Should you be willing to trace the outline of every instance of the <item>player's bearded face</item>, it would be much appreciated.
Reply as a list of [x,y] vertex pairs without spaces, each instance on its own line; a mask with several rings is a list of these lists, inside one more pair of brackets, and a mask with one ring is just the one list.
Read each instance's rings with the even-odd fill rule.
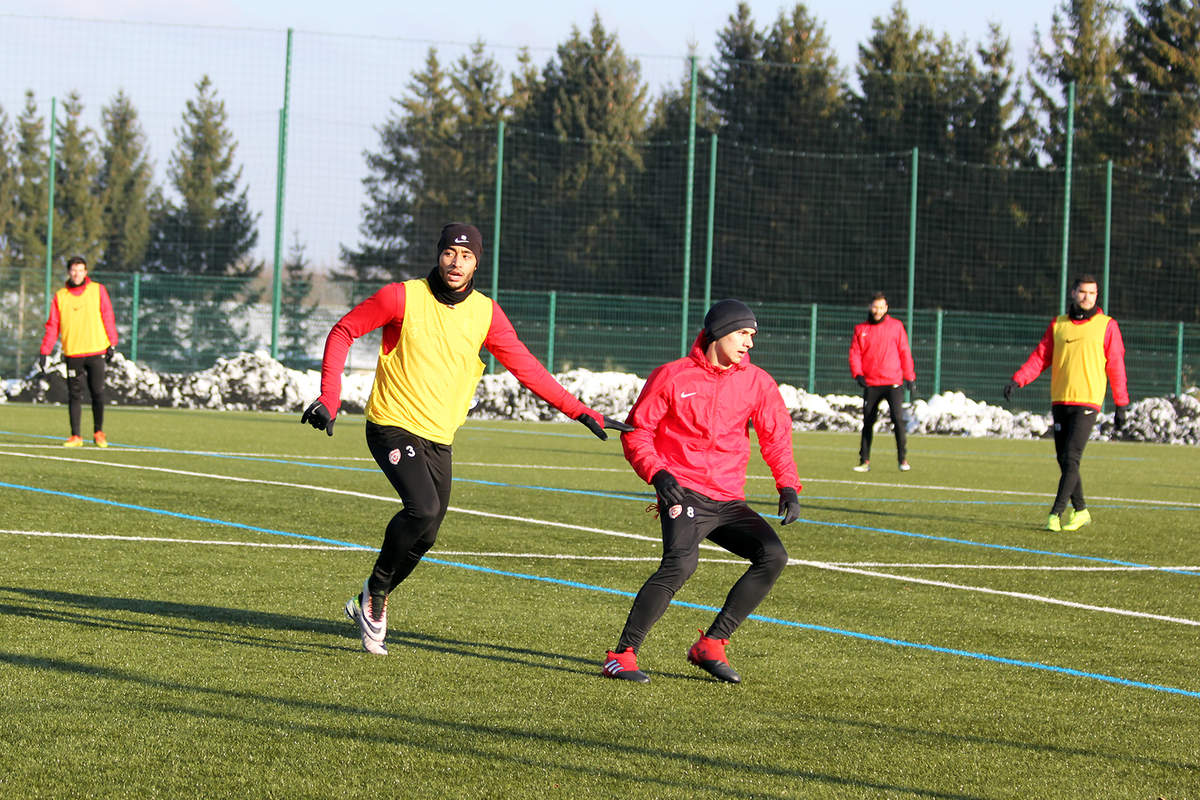
[[453,290],[461,290],[470,282],[477,267],[477,261],[473,251],[468,248],[459,246],[450,246],[441,252],[438,267],[444,282]]

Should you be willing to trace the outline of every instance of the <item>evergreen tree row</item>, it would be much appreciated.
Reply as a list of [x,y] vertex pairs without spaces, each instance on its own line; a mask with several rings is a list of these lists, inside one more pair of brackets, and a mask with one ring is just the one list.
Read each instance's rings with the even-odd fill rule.
[[[1127,10],[1109,0],[1062,0],[1047,36],[1039,33],[1031,69],[1019,77],[1008,39],[996,25],[982,43],[957,42],[911,22],[902,2],[874,21],[854,67],[854,85],[831,48],[823,26],[802,3],[761,28],[741,2],[717,37],[716,55],[699,70],[694,220],[702,220],[707,207],[709,144],[718,138],[713,293],[755,300],[859,303],[874,288],[900,292],[905,280],[913,147],[920,152],[918,258],[922,304],[1004,311],[1043,311],[1057,294],[1061,247],[1068,86],[1075,87],[1071,270],[1099,272],[1104,262],[1103,170],[1112,162],[1114,178],[1112,264],[1129,279],[1119,304],[1124,314],[1200,320],[1196,203],[1200,176],[1200,5],[1186,0],[1143,0]],[[540,70],[526,54],[507,78],[481,44],[448,66],[433,48],[379,128],[379,146],[367,155],[366,203],[359,243],[343,246],[344,275],[368,282],[425,274],[438,225],[451,218],[475,221],[491,242],[498,122],[505,121],[501,246],[502,287],[678,295],[681,285],[690,76],[652,101],[636,60],[629,59],[597,14],[587,32],[576,29]],[[697,235],[690,258],[700,264],[707,244]]]

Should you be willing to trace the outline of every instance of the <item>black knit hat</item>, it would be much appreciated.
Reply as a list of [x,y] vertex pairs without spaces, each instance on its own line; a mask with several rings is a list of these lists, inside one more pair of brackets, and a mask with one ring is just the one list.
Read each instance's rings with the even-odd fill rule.
[[446,225],[442,230],[437,249],[438,256],[449,247],[460,246],[470,249],[475,255],[477,262],[482,260],[482,237],[477,227],[466,223],[453,222]]
[[717,302],[709,309],[704,318],[704,330],[710,341],[715,341],[732,332],[745,328],[749,328],[757,331],[757,322],[753,312],[744,302],[734,299],[725,299]]

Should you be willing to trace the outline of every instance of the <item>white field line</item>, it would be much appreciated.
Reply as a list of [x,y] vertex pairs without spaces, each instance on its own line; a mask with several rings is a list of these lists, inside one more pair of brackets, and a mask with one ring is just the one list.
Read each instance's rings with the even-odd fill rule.
[[837,565],[825,562],[799,560],[800,564],[820,569],[849,573],[904,582],[1014,598],[1090,611],[1140,618],[1200,627],[1200,621],[1154,614],[1110,607],[1085,604],[1021,592],[1016,592],[923,579]]
[[[902,483],[902,484],[858,480],[809,477],[801,476],[801,482],[805,484],[812,483],[924,490],[1041,498],[1054,497],[1051,493],[1026,491]],[[278,459],[348,461],[373,463],[373,459],[364,457],[247,453],[216,451],[168,450],[149,448],[120,447],[112,452],[173,453],[196,455],[227,456]],[[456,466],[473,466],[490,468],[609,473],[628,473],[629,469],[554,465],[509,464],[485,462],[456,461]],[[1196,502],[1092,495],[1090,499],[1114,502],[1200,508],[1200,502]],[[60,450],[62,445],[7,443],[5,447]],[[774,480],[772,476],[748,475],[747,480]],[[89,462],[115,466],[110,462]],[[0,453],[8,455],[21,455],[16,453]]]
[[[790,563],[822,569],[854,573],[893,580],[1018,598],[1094,611],[1200,626],[1200,622],[1099,606],[1093,606],[1041,596],[929,580],[840,566],[827,562],[788,559]],[[77,463],[160,472],[229,481],[269,485],[346,495],[389,502],[401,502],[395,498],[317,486],[178,470],[138,465],[129,465],[64,456],[50,456],[0,451],[0,455]],[[538,519],[449,507],[453,511],[490,518],[503,519],[658,543],[660,538]],[[701,548],[724,551],[716,545],[700,544]]]
[[1150,566],[1128,565],[1102,566],[1056,566],[972,564],[870,562],[823,562],[842,567],[871,567],[962,570],[1063,571],[1094,572],[1115,572],[1200,571],[1200,566]]

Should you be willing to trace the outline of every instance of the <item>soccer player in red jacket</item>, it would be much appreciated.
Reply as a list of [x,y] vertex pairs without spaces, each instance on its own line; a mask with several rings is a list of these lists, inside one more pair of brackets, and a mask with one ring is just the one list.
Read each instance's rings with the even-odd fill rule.
[[615,649],[607,652],[601,675],[645,683],[650,678],[637,667],[637,653],[651,627],[665,612],[673,596],[698,566],[700,543],[706,538],[750,562],[749,568],[732,587],[718,616],[687,653],[687,660],[725,682],[738,683],[742,679],[731,667],[724,651],[730,636],[767,595],[788,561],[786,550],[771,526],[745,502],[744,486],[750,451],[748,426],[753,423],[761,452],[775,479],[783,525],[798,519],[800,482],[793,458],[790,417],[775,381],[763,370],[751,364],[748,353],[758,326],[752,310],[738,300],[721,300],[706,313],[703,328],[687,356],[653,370],[626,420],[634,429],[621,437],[625,454],[638,476],[656,487],[663,542],[662,563],[637,594]]
[[114,313],[109,295],[104,285],[89,279],[86,259],[74,255],[67,262],[68,277],[66,284],[55,293],[40,348],[39,368],[46,373],[48,359],[58,338],[62,339],[62,353],[67,369],[68,404],[71,434],[62,444],[66,447],[82,447],[81,427],[83,392],[85,377],[91,397],[93,421],[93,441],[97,446],[107,447],[107,437],[103,430],[106,372],[107,365],[112,359],[118,339]]
[[[1046,525],[1049,531],[1077,530],[1092,521],[1083,493],[1079,467],[1084,449],[1102,406],[1107,386],[1111,382],[1115,411],[1114,428],[1119,431],[1124,425],[1129,398],[1124,360],[1125,349],[1117,321],[1104,314],[1098,304],[1098,284],[1092,275],[1082,275],[1074,281],[1071,292],[1071,305],[1067,313],[1056,317],[1051,321],[1038,345],[1004,388],[1005,399],[1010,400],[1014,390],[1032,382],[1047,369],[1051,369],[1051,406],[1056,454],[1061,474],[1056,495]],[[1065,522],[1061,518],[1069,500],[1072,508]]]
[[601,440],[608,438],[603,429],[629,430],[629,426],[598,414],[565,390],[528,350],[498,304],[473,289],[473,276],[482,256],[482,238],[476,226],[453,222],[444,227],[437,247],[437,264],[426,278],[388,284],[346,314],[328,334],[323,358],[320,397],[309,405],[300,419],[331,436],[340,405],[341,375],[351,342],[372,330],[383,328],[374,382],[365,410],[367,444],[372,455],[403,501],[403,509],[390,519],[373,569],[359,592],[345,604],[346,615],[359,626],[364,651],[385,656],[387,597],[412,571],[434,543],[450,499],[453,436],[465,420],[484,366],[478,355],[484,345],[526,387],[548,403],[584,425]]
[[880,291],[872,297],[867,320],[855,326],[849,353],[849,364],[852,375],[863,391],[864,403],[863,409],[864,418],[860,444],[859,463],[853,468],[860,473],[869,471],[874,428],[881,400],[886,399],[896,441],[898,465],[901,471],[908,471],[906,432],[902,414],[903,388],[913,391],[915,378],[914,364],[906,332],[901,322],[889,316],[886,296]]

